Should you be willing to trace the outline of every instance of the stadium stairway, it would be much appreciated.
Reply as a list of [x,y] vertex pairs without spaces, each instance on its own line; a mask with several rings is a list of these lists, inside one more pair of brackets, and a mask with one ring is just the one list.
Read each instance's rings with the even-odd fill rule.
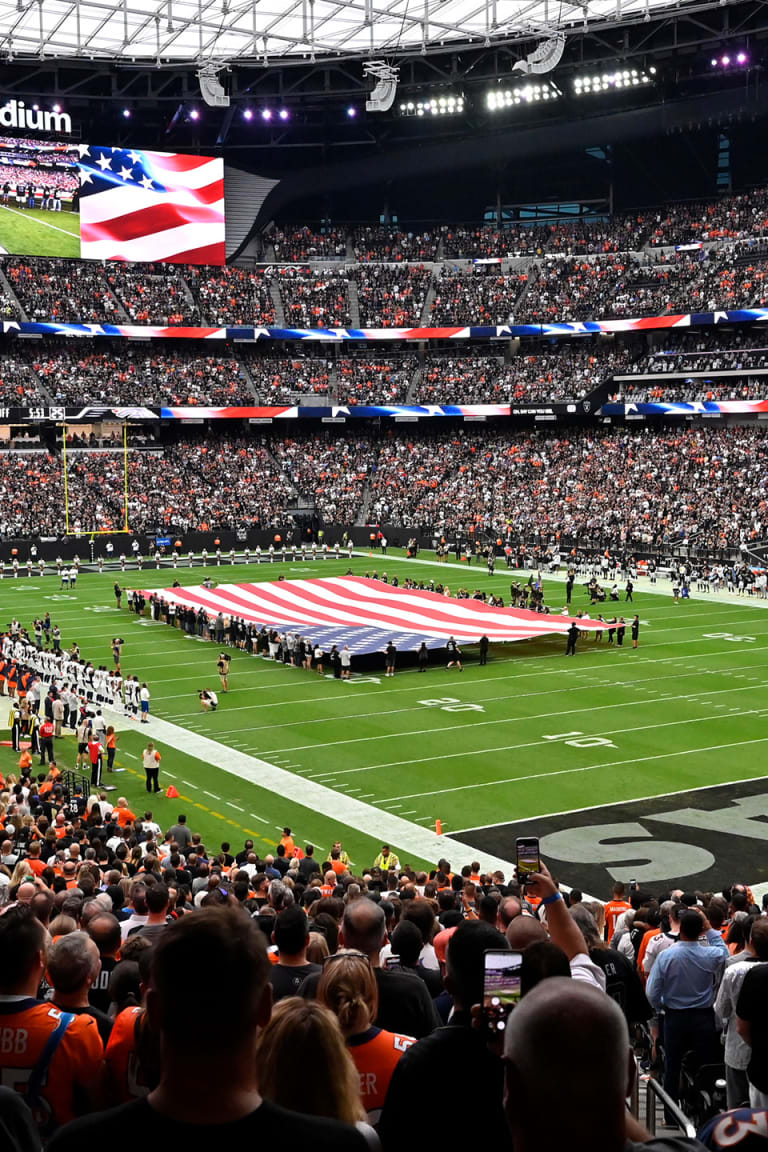
[[362,489],[360,507],[355,522],[355,526],[365,526],[368,522],[368,516],[372,498],[372,490],[370,484],[366,483]]
[[350,276],[347,282],[347,290],[352,328],[360,328],[360,307],[357,283],[353,276]]
[[246,383],[251,393],[255,404],[261,403],[262,399],[259,395],[245,359],[237,359],[239,373]]
[[406,404],[410,405],[414,403],[414,398],[417,393],[419,385],[421,384],[423,373],[423,363],[420,363],[414,372],[409,385],[405,401]]
[[[435,270],[437,266],[433,264],[432,269],[432,273],[425,297],[419,323],[423,326],[429,325],[436,292],[436,281]],[[443,240],[441,237],[440,244],[441,249],[443,244]]]
[[[286,327],[285,314],[278,284],[276,281],[270,281],[270,296],[272,300],[275,311],[275,326],[283,328]],[[270,259],[274,260],[274,249],[270,246],[271,255]]]

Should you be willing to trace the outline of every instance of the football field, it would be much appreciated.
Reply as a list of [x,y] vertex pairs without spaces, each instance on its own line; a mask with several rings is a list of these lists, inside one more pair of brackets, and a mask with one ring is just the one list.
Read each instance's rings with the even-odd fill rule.
[[80,214],[64,209],[58,212],[34,208],[21,209],[12,204],[0,206],[0,250],[13,254],[80,258]]
[[[492,646],[488,665],[480,667],[476,648],[466,648],[464,670],[446,669],[443,653],[434,653],[427,674],[419,674],[411,657],[401,653],[396,677],[385,679],[382,660],[364,668],[355,660],[351,682],[233,651],[230,689],[214,714],[199,712],[198,689],[219,688],[214,643],[200,640],[115,607],[113,583],[148,589],[199,583],[206,575],[221,583],[358,574],[374,570],[494,591],[508,602],[510,579],[522,574],[503,568],[490,578],[483,567],[467,573],[431,560],[359,555],[352,560],[154,570],[81,575],[75,590],[61,590],[56,575],[0,582],[0,622],[4,630],[15,614],[28,627],[47,610],[63,632],[63,648],[77,640],[86,659],[111,667],[110,638],[124,637],[123,674],[135,674],[152,689],[151,725],[123,722],[118,754],[123,773],[112,780],[137,813],[149,805],[165,827],[183,810],[210,850],[251,837],[261,854],[274,847],[286,823],[300,842],[313,841],[321,856],[340,838],[357,868],[368,865],[387,839],[403,861],[435,865],[438,819],[455,867],[483,853],[511,862],[516,834],[540,835],[543,855],[564,882],[606,897],[614,876],[659,888],[672,879],[709,890],[739,878],[756,885],[768,879],[768,789],[762,780],[768,741],[767,601],[707,597],[674,603],[668,585],[635,594],[634,609],[641,615],[640,647],[633,651],[628,631],[623,648],[582,636],[575,657],[566,658],[561,637]],[[182,800],[147,795],[139,756],[147,738],[154,738],[162,754],[160,784],[177,786]],[[545,601],[557,612],[565,603],[562,583],[544,576]],[[69,767],[74,761],[72,737],[57,742],[57,759]],[[572,610],[591,610],[583,586],[575,585]],[[16,757],[4,746],[0,766],[7,773]],[[625,603],[620,604],[609,606],[631,620],[633,605]],[[456,840],[467,846],[463,859],[456,858]]]

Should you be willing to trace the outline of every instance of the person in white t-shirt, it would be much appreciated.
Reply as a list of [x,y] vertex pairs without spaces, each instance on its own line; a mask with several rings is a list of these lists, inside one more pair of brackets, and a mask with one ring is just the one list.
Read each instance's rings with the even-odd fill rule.
[[199,697],[202,711],[215,711],[218,705],[218,697],[214,690],[199,690]]

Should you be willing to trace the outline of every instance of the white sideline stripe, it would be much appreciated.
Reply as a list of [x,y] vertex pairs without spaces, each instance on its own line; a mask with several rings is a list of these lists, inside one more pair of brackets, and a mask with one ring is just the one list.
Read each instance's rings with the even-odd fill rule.
[[[419,735],[440,735],[447,732],[468,730],[467,724],[456,724],[437,728],[402,731],[306,745],[262,750],[263,755],[282,755],[282,753],[342,746],[359,743],[367,744],[379,740],[397,739]],[[471,726],[472,730],[482,727],[495,726],[501,724],[514,724],[541,719],[553,719],[563,716],[591,713],[597,711],[632,707],[647,702],[641,699],[621,702],[613,702],[599,706],[563,710],[530,715],[504,717],[499,719],[475,721]],[[699,692],[686,695],[661,696],[654,699],[653,704],[673,701],[690,700],[696,702]],[[743,687],[729,688],[708,693],[708,695],[730,694],[741,691],[752,691],[756,688],[751,684]],[[768,682],[764,682],[760,687],[768,687]],[[702,701],[703,704],[712,704],[712,701]],[[345,774],[346,770],[339,770],[338,774]],[[687,721],[676,721],[672,724],[689,722]],[[655,726],[666,727],[667,723]],[[630,731],[642,730],[638,728]],[[411,763],[420,761],[407,761]]]
[[[79,233],[76,231],[70,231],[47,222],[35,217],[29,217],[27,213],[11,208],[6,205],[0,205],[6,211],[27,219],[31,222],[57,231],[74,239],[79,239]],[[78,215],[75,213],[70,213],[70,215]]]
[[218,801],[220,800],[220,797],[205,790],[203,790],[203,794]]
[[[337,775],[348,774],[361,771],[366,771],[399,766],[407,766],[428,761],[443,760],[465,756],[467,757],[485,754],[503,752],[532,747],[546,747],[552,745],[552,741],[544,742],[544,737],[539,739],[519,744],[481,749],[474,749],[467,751],[460,751],[404,761],[372,765],[362,768],[339,771]],[[677,726],[715,721],[719,718],[712,716],[704,716],[682,720],[638,726],[623,729],[605,730],[598,732],[584,734],[589,736],[602,737]],[[737,713],[741,715],[762,715],[762,709],[746,709]],[[538,778],[549,774],[544,773],[530,778]],[[487,781],[484,786],[493,784],[495,781]],[[449,788],[444,791],[452,791],[455,789]],[[558,771],[551,775],[560,775]],[[394,797],[391,799],[400,799],[403,797]],[[630,763],[635,761],[626,761]]]
[[[541,773],[486,782],[470,784],[432,791],[403,795],[397,799],[403,800],[436,795],[440,796],[450,793],[478,788],[484,788],[500,785],[512,784],[535,779],[548,779],[553,777],[584,772],[604,768],[619,766],[702,753],[736,747],[743,747],[759,743],[768,743],[768,737],[679,751],[673,751],[662,754],[595,764],[545,773]],[[388,800],[380,800],[380,804],[388,803]]]
[[[167,721],[154,717],[152,724],[152,738],[219,770],[264,789],[275,796],[300,805],[326,818],[349,826],[363,834],[427,861],[436,861],[444,855],[463,859],[469,850],[467,845],[418,826],[401,817],[282,769],[270,762],[238,751]],[[515,864],[472,847],[474,859],[479,859],[484,871],[503,871],[506,877],[512,875]],[[126,728],[125,718],[116,713],[112,713],[121,723],[122,728]],[[250,813],[251,818],[267,824],[266,819]]]

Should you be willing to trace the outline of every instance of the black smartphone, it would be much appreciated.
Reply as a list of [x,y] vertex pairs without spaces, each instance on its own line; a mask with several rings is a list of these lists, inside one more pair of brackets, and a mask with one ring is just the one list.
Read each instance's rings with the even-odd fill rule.
[[401,969],[402,965],[401,960],[399,955],[392,954],[384,961],[384,967],[388,970]]
[[638,887],[636,879],[632,879],[629,883],[629,891],[636,891]]
[[509,1013],[520,1000],[521,990],[520,972],[522,960],[522,953],[497,950],[485,951],[484,963],[483,1016],[488,1030],[492,1033],[500,1033],[504,1031]]
[[516,839],[516,858],[518,883],[523,886],[528,882],[528,878],[533,874],[539,873],[541,869],[539,846],[539,839],[535,837],[521,837]]

